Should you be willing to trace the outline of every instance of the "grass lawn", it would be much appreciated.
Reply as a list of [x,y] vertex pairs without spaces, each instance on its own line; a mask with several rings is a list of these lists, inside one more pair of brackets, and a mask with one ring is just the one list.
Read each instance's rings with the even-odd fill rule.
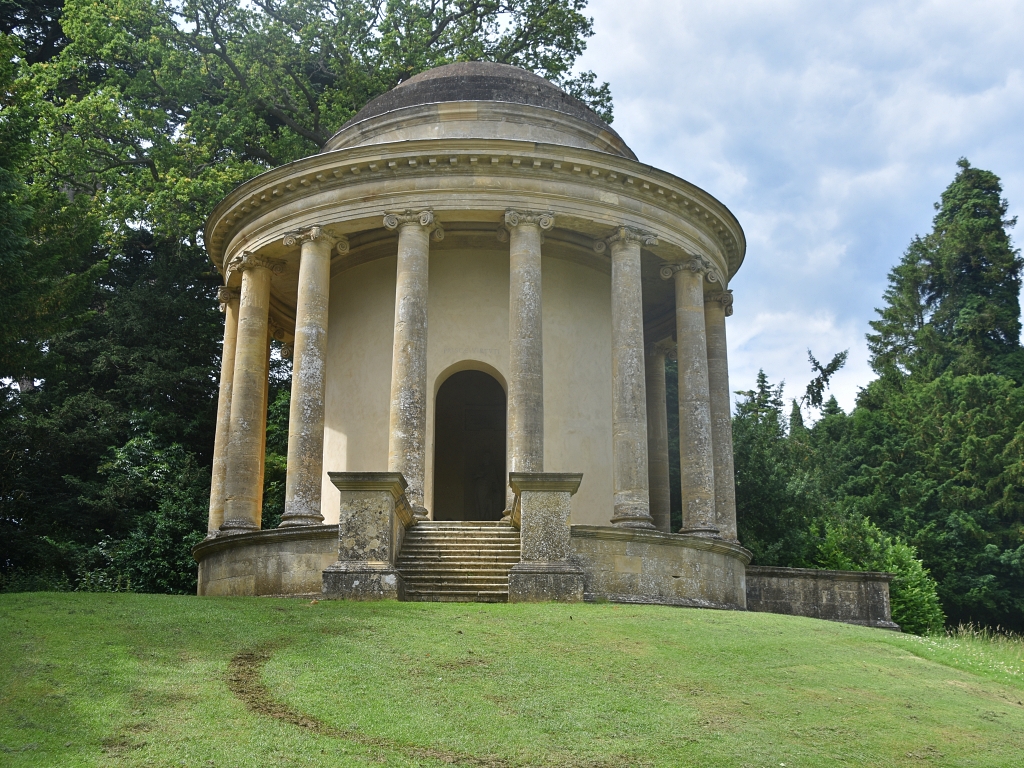
[[227,599],[116,594],[0,594],[0,766],[345,766],[349,765],[596,766],[1024,766],[1024,646],[1019,642],[992,642],[983,638],[924,638],[792,617],[658,607],[317,602],[260,598]]

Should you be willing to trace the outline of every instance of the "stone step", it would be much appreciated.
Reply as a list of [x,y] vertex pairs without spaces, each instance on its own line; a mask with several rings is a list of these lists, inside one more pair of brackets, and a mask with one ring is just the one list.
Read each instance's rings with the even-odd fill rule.
[[466,558],[453,559],[445,558],[400,558],[395,565],[400,569],[424,569],[435,570],[439,568],[454,567],[461,569],[498,569],[507,571],[520,561],[510,557],[508,558],[478,558],[474,559]]
[[516,541],[519,537],[519,533],[514,531],[509,534],[499,534],[499,532],[486,532],[480,531],[478,535],[468,530],[451,530],[447,531],[439,530],[428,530],[420,531],[415,529],[406,531],[406,539],[420,539],[426,542],[450,542],[463,540],[472,542],[481,541],[504,542]]
[[510,528],[514,530],[508,523],[500,520],[424,520],[415,524],[417,528]]
[[465,603],[506,603],[510,600],[508,590],[412,590],[406,589],[406,599],[418,602]]
[[468,554],[500,554],[504,552],[520,552],[519,542],[508,544],[503,547],[493,544],[439,544],[435,545],[416,542],[405,542],[401,548],[401,552],[436,552],[448,555],[457,555],[464,552]]
[[520,536],[517,530],[496,521],[477,522],[422,522],[407,531],[396,566],[405,580],[406,600],[430,602],[508,602],[508,573],[520,560]]
[[465,569],[446,567],[437,569],[423,568],[401,568],[402,577],[406,580],[441,579],[479,579],[483,580],[508,579],[509,569],[500,568],[496,569]]

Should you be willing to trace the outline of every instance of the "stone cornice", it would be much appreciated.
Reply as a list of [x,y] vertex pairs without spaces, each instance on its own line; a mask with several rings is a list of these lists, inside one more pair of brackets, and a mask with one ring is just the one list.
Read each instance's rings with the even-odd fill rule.
[[350,200],[361,194],[356,188],[367,181],[428,176],[432,174],[508,176],[526,178],[571,180],[580,184],[597,186],[596,194],[627,195],[643,206],[677,216],[723,255],[730,275],[738,269],[746,248],[742,228],[726,207],[702,190],[675,176],[635,161],[593,150],[564,146],[505,140],[463,139],[437,139],[349,148],[312,156],[262,174],[234,190],[214,209],[204,234],[212,258],[217,262],[242,224],[266,211],[330,189],[354,187],[343,195]]
[[675,534],[652,530],[625,528],[616,528],[611,526],[571,525],[571,538],[587,538],[641,542],[709,551],[728,555],[740,560],[746,565],[752,560],[752,553],[740,545],[720,539],[684,534]]
[[509,483],[514,493],[518,494],[527,491],[537,491],[568,492],[571,496],[577,492],[582,480],[583,475],[579,473],[527,473],[511,472],[509,476]]
[[895,574],[886,572],[860,571],[844,571],[792,568],[765,566],[749,566],[746,573],[751,576],[796,579],[826,579],[855,582],[868,581],[880,581],[889,582],[894,579]]
[[324,525],[300,526],[286,528],[278,528],[238,534],[215,536],[206,539],[192,548],[193,557],[198,563],[212,553],[223,550],[243,547],[258,543],[268,543],[284,541],[319,540],[338,539],[338,525]]

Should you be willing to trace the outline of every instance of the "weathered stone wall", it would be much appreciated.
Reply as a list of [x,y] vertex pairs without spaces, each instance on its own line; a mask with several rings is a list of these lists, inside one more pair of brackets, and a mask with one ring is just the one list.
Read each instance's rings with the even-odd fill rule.
[[894,574],[874,572],[859,572],[749,566],[746,570],[746,598],[748,610],[809,617],[875,627],[899,630],[899,626],[892,622],[889,595],[889,584]]
[[198,577],[198,594],[202,596],[247,596],[321,593],[322,571],[338,559],[338,528],[335,524],[270,530],[220,537],[202,542],[193,549],[193,555],[199,564]]
[[750,559],[750,553],[738,545],[705,537],[663,533],[658,531],[615,528],[602,526],[574,525],[571,530],[572,562],[583,568],[585,599],[632,603],[659,604],[741,610],[746,609],[746,591],[744,581],[744,568]]

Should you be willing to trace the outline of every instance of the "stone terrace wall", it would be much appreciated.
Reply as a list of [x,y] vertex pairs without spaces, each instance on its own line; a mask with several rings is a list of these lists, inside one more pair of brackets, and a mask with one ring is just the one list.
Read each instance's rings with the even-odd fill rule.
[[746,570],[746,610],[810,617],[880,628],[899,630],[899,626],[891,620],[889,584],[894,574],[875,572],[860,572],[748,566]]
[[571,530],[571,561],[584,571],[584,598],[589,601],[608,600],[613,602],[670,605],[738,610],[745,609],[744,566],[750,560],[750,553],[738,545],[715,539],[690,535],[665,533],[651,530],[582,525],[572,525]]

